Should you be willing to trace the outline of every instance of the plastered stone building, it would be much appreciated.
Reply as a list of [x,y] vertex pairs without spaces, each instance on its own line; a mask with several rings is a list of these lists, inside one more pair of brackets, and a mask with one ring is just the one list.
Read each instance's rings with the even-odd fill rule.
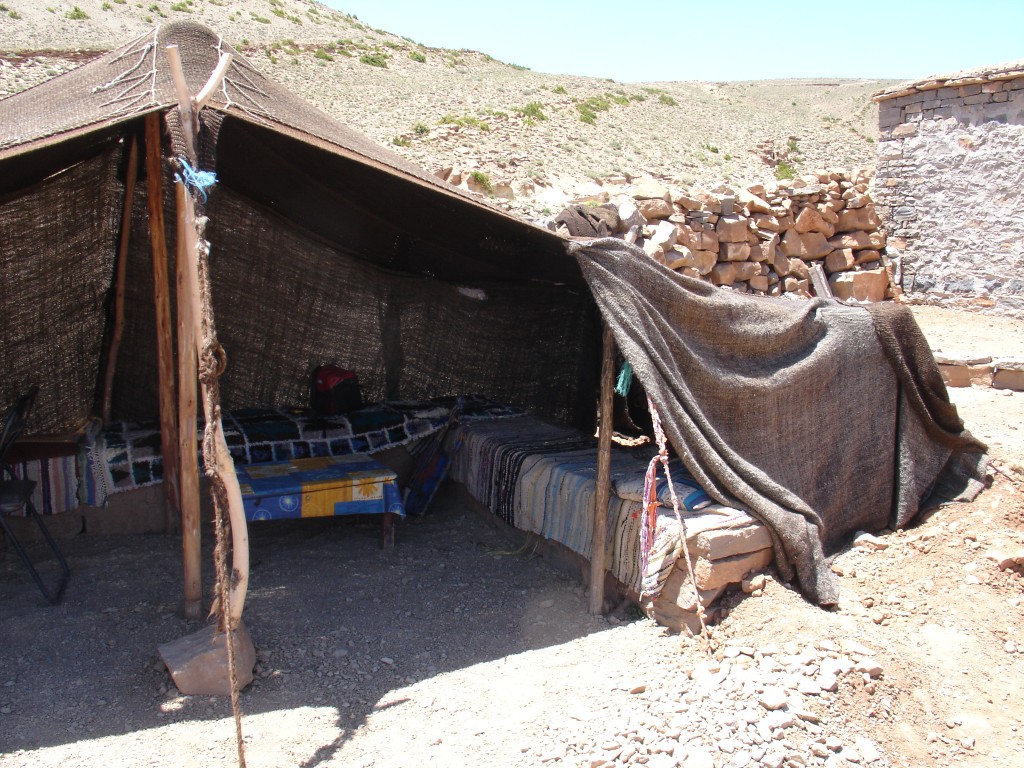
[[889,252],[902,266],[902,284],[909,300],[981,308],[1024,315],[1024,77],[1024,59],[1015,62],[893,86],[873,96],[879,107],[878,159],[873,196],[889,237]]

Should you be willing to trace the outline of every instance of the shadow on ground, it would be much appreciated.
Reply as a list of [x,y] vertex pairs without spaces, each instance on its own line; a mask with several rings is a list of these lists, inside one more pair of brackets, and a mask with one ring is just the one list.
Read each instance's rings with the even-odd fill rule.
[[[608,627],[606,621],[589,616],[582,587],[459,504],[454,493],[445,493],[431,517],[399,526],[396,549],[381,551],[374,520],[325,519],[261,523],[250,526],[252,570],[245,617],[258,651],[257,679],[240,697],[245,716],[306,707],[337,713],[336,738],[330,743],[309,745],[302,766],[317,766],[338,757],[350,735],[374,712],[401,703],[388,693],[450,671],[569,641]],[[10,549],[0,550],[0,754],[144,731],[186,721],[222,719],[231,712],[227,699],[178,695],[156,655],[156,646],[199,628],[180,617],[181,575],[180,542],[169,536],[81,536],[63,543],[74,574],[61,606],[48,608]],[[212,533],[204,529],[204,576],[210,581]]]

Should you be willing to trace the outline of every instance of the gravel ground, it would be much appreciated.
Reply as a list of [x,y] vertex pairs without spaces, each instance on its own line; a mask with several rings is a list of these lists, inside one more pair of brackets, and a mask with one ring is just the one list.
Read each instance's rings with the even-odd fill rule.
[[[822,612],[768,574],[763,597],[726,594],[724,615],[707,644],[670,633],[631,612],[592,618],[580,582],[532,554],[513,533],[496,528],[446,493],[433,517],[401,526],[395,550],[378,550],[376,526],[343,520],[280,521],[251,527],[253,569],[246,618],[258,650],[257,680],[240,696],[249,766],[654,766],[762,768],[768,766],[1024,766],[1019,747],[1019,682],[1024,672],[1022,569],[997,565],[1007,553],[1024,553],[1024,499],[1019,476],[1007,468],[1024,456],[995,449],[1004,472],[974,504],[945,506],[908,531],[882,533],[872,546],[851,548],[832,564],[843,585],[839,609]],[[75,574],[61,606],[46,608],[9,549],[0,554],[0,766],[208,766],[236,764],[233,725],[227,700],[179,694],[157,658],[156,647],[198,628],[179,617],[180,559],[174,537],[81,535],[64,543]],[[1003,406],[1024,399],[1016,394],[975,403],[963,412],[970,425],[980,416],[995,424]],[[992,319],[944,311],[948,324],[966,333]]]

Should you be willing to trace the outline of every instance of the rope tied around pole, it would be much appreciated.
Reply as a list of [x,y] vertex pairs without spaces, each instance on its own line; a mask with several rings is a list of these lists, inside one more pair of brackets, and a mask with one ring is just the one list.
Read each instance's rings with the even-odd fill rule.
[[641,527],[641,555],[643,572],[647,571],[657,523],[658,495],[656,489],[658,464],[662,466],[672,501],[672,508],[679,527],[683,553],[688,575],[693,591],[697,615],[701,629],[700,635],[706,645],[707,649],[711,651],[711,639],[704,610],[696,584],[695,574],[687,543],[686,525],[682,514],[669,467],[667,440],[658,411],[654,403],[648,397],[648,405],[656,441],[658,445],[658,453],[652,457],[646,473],[642,504],[644,518]]
[[207,203],[208,197],[207,190],[217,183],[216,173],[210,171],[194,170],[186,158],[179,156],[175,159],[180,168],[179,172],[175,174],[175,180],[184,184],[194,197],[201,197],[203,203]]

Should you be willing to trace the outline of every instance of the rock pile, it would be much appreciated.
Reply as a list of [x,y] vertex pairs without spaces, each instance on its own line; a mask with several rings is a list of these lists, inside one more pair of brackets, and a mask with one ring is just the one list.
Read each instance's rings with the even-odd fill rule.
[[[694,580],[691,581],[684,557],[678,559],[657,599],[650,605],[645,605],[645,610],[662,625],[677,631],[700,632],[696,600],[707,610],[728,587],[739,585],[747,593],[759,597],[764,587],[764,575],[748,581],[746,577],[767,567],[773,561],[773,546],[769,530],[747,513],[730,509],[727,513],[710,511],[686,513],[686,544],[694,571]],[[664,524],[676,528],[675,522],[669,518]],[[677,531],[673,538],[682,538]]]
[[619,718],[610,720],[592,712],[569,712],[569,716],[592,725],[573,736],[571,726],[524,750],[534,762],[611,768],[628,765],[645,765],[649,768],[803,768],[814,766],[841,768],[889,764],[875,741],[863,736],[835,735],[823,710],[843,711],[851,695],[870,703],[872,716],[884,719],[891,702],[884,695],[874,696],[884,671],[871,650],[849,639],[837,644],[828,640],[802,645],[791,641],[781,646],[727,646],[717,651],[715,659],[649,684],[630,683],[619,689],[635,701],[617,706]]
[[864,169],[851,174],[844,171],[821,171],[790,180],[753,185],[737,191],[723,185],[712,190],[698,188],[680,194],[650,179],[642,179],[626,192],[591,200],[588,213],[601,218],[611,234],[633,238],[651,258],[686,275],[740,291],[773,296],[789,294],[805,297],[824,291],[812,289],[812,274],[820,265],[822,282],[827,278],[831,291],[839,300],[878,301],[893,295],[891,267],[885,253],[886,238],[868,192],[872,171]]

